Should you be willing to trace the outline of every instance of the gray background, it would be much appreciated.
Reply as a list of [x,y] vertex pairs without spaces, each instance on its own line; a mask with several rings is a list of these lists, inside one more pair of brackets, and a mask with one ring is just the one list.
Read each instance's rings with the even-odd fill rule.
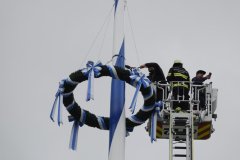
[[[108,132],[99,130],[85,126],[79,130],[78,150],[74,152],[68,149],[69,138],[72,124],[67,121],[67,113],[64,108],[63,115],[64,125],[60,128],[49,120],[49,115],[57,88],[60,80],[66,77],[72,72],[81,68],[88,59],[96,60],[101,59],[104,63],[110,59],[112,50],[112,22],[108,28],[106,38],[101,50],[99,50],[102,40],[97,40],[88,57],[85,58],[94,39],[105,18],[108,14],[113,4],[112,0],[11,0],[0,0],[0,71],[1,75],[0,84],[1,91],[0,96],[0,160],[7,160],[45,160],[56,159],[61,160],[72,159],[107,159],[108,153]],[[126,63],[136,66],[146,62],[154,61],[160,64],[166,75],[175,58],[181,59],[192,77],[197,69],[202,69],[213,72],[212,80],[214,87],[219,89],[217,113],[219,117],[214,126],[216,131],[208,141],[195,141],[195,160],[237,160],[238,154],[240,129],[238,124],[239,118],[239,76],[240,24],[240,2],[236,0],[160,0],[128,0],[128,6],[137,45],[138,55],[135,49],[131,34],[129,23],[126,19],[126,50],[127,58]],[[151,144],[148,136],[144,129],[145,124],[135,129],[131,136],[126,138],[126,160],[135,159],[149,159],[153,160],[168,159],[168,140],[159,140],[155,143]],[[76,101],[84,108],[98,115],[109,116],[110,78],[103,78],[95,81],[95,102],[85,103],[86,89],[86,83],[79,85],[75,92]],[[133,88],[127,85],[127,93],[126,108],[130,105],[134,92]],[[138,97],[138,109],[142,104],[142,98]],[[130,114],[127,108],[126,113]]]

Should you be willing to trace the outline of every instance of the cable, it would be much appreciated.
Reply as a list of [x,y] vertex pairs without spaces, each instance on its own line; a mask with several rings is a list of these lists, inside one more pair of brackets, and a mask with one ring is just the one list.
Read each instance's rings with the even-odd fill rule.
[[[102,50],[105,40],[109,26],[111,19],[110,17],[111,13],[108,18],[108,20],[106,28],[103,35],[103,39],[101,44],[99,48],[99,52],[97,58],[100,59],[100,57],[102,54]],[[113,10],[113,9],[112,7],[111,14]]]
[[82,67],[83,65],[83,64],[86,60],[90,54],[90,52],[92,49],[97,39],[102,31],[104,27],[112,12],[115,5],[113,5],[110,11],[106,17],[103,24],[100,29],[97,33],[97,34],[91,44],[87,52],[87,53],[84,58],[81,64]]
[[139,65],[140,65],[140,57],[138,52],[136,43],[134,34],[131,20],[130,12],[128,8],[128,6],[126,6],[128,15],[129,23],[130,24],[131,32],[133,39],[134,44],[137,56],[137,60]]

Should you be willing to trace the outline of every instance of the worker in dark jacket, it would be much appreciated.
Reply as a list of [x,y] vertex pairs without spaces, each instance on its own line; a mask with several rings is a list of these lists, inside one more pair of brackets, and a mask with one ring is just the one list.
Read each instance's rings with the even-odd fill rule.
[[147,63],[142,65],[138,68],[148,68],[149,74],[148,78],[153,82],[159,81],[164,82],[166,82],[166,80],[163,72],[160,66],[156,63]]
[[193,84],[202,85],[204,84],[202,83],[206,80],[211,78],[212,73],[210,71],[208,75],[204,76],[206,73],[204,70],[199,70],[196,72],[196,76],[193,78],[192,79]]
[[[200,103],[199,105],[200,109],[204,110],[206,108],[205,103],[206,105],[205,100],[205,96],[206,92],[204,87],[202,86],[196,86],[198,87],[194,87],[194,99],[197,99],[198,95],[199,92],[199,99]],[[208,75],[204,76],[207,73],[203,70],[199,70],[196,72],[196,76],[193,78],[192,79],[193,84],[196,85],[203,85],[203,82],[206,80],[211,78],[212,73],[210,71]]]
[[[166,84],[166,82],[167,82],[163,72],[160,66],[156,63],[152,63],[154,62],[150,63],[146,63],[140,66],[139,68],[148,68],[149,73],[148,77],[151,82],[159,84]],[[163,100],[163,95],[164,95],[163,89],[165,91],[165,87],[163,87],[162,86],[163,90],[159,88],[158,86],[157,89],[157,101],[162,100]]]
[[182,100],[187,100],[189,99],[189,95],[188,95],[190,88],[190,79],[189,74],[187,70],[183,68],[183,65],[181,61],[177,60],[175,60],[173,65],[170,69],[168,73],[167,80],[170,84],[172,87],[172,93],[174,100],[181,100],[173,102],[173,109],[180,109],[185,110],[189,109],[189,104],[190,103],[181,101]]

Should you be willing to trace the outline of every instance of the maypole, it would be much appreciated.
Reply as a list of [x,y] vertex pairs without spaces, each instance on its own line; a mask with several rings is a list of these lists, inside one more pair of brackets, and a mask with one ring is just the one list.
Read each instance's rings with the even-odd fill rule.
[[[111,96],[110,113],[109,146],[109,160],[124,160],[125,158],[125,138],[126,134],[125,117],[125,110],[124,106],[125,102],[125,82],[120,80],[112,79],[111,90]],[[124,37],[124,16],[125,0],[115,0],[115,7],[114,22],[113,51],[114,65],[124,68],[125,64]]]

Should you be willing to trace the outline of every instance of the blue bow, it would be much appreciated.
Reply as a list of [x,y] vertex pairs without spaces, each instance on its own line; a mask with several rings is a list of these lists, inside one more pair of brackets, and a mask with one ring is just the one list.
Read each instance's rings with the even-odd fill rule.
[[59,83],[59,87],[57,93],[55,94],[55,98],[52,109],[50,115],[50,117],[54,123],[54,117],[57,104],[57,100],[58,102],[58,124],[60,127],[60,124],[63,124],[62,120],[62,116],[61,101],[61,96],[64,91],[64,84],[66,81],[65,79],[60,82]]
[[103,65],[102,64],[99,60],[94,66],[94,62],[90,61],[88,61],[86,65],[88,67],[82,70],[82,71],[84,75],[88,77],[88,81],[87,96],[86,101],[89,101],[91,99],[93,100],[94,99],[93,90],[94,89],[93,85],[94,77],[96,77],[100,76],[101,72],[100,74],[101,68],[99,68]]
[[131,84],[135,86],[136,86],[136,90],[132,101],[129,109],[131,109],[131,111],[133,114],[136,106],[137,98],[137,96],[138,94],[142,85],[143,85],[144,88],[149,87],[151,82],[145,75],[145,74],[142,73],[139,68],[134,68],[131,73],[130,80],[131,78]]
[[151,136],[150,134],[151,138],[151,143],[154,141],[156,141],[156,134],[157,122],[157,118],[159,114],[162,109],[163,105],[162,101],[157,102],[155,103],[155,107],[153,112],[151,116],[151,130],[150,132]]
[[73,150],[76,150],[77,148],[78,134],[79,126],[81,127],[85,124],[81,122],[78,120],[74,120],[76,119],[72,116],[70,116],[68,117],[69,121],[70,122],[74,121],[72,128],[70,140],[69,148]]

